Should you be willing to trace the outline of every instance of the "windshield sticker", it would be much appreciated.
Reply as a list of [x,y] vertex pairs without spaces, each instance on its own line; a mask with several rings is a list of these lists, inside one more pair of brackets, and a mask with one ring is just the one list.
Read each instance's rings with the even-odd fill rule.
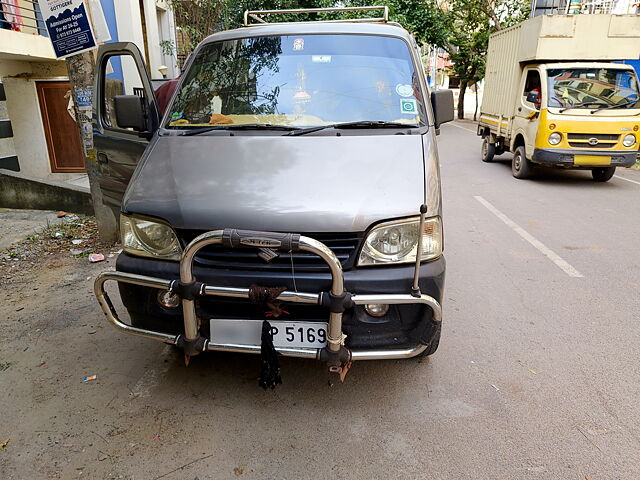
[[400,110],[402,114],[416,114],[418,113],[417,108],[417,101],[414,99],[400,99]]
[[413,89],[412,85],[406,84],[397,84],[395,88],[396,93],[400,96],[403,97],[409,97],[413,96]]
[[178,120],[182,118],[183,118],[184,113],[182,112],[173,112],[171,116],[171,120],[173,121]]
[[330,63],[332,57],[329,55],[313,55],[312,58],[312,62],[317,63]]
[[304,39],[302,38],[295,38],[293,44],[293,50],[296,51],[302,51],[304,48]]

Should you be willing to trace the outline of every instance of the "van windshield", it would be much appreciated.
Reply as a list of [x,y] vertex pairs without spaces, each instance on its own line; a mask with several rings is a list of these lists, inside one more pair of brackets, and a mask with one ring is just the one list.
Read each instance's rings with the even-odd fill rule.
[[181,129],[211,125],[271,125],[297,127],[319,126],[337,123],[367,121],[398,122],[409,125],[426,124],[424,99],[408,45],[400,38],[366,35],[333,35],[318,34],[310,35],[253,37],[212,43],[202,47],[193,61],[169,110],[168,128]]
[[640,108],[640,99],[637,80],[634,71],[608,68],[563,68],[547,70],[549,92],[548,107],[577,108],[591,108],[595,107],[612,108]]

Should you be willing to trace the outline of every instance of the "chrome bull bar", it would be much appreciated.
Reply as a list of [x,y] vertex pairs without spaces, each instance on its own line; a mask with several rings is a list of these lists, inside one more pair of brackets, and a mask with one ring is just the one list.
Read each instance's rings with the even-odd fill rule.
[[[441,322],[442,314],[440,303],[431,296],[414,292],[410,294],[350,294],[344,290],[344,281],[341,263],[327,246],[311,238],[299,235],[226,229],[207,232],[197,237],[187,245],[180,259],[180,280],[169,280],[122,272],[104,272],[97,277],[94,283],[94,293],[108,321],[121,332],[180,346],[188,356],[207,351],[222,351],[246,353],[260,353],[261,346],[215,343],[199,335],[200,319],[196,316],[195,299],[208,296],[249,298],[249,289],[208,285],[196,281],[193,271],[193,260],[197,252],[207,245],[220,244],[233,248],[249,247],[278,249],[286,251],[303,250],[320,256],[328,265],[332,276],[332,284],[330,292],[308,293],[284,291],[276,298],[281,302],[301,303],[325,306],[330,310],[327,335],[327,346],[323,348],[303,348],[275,347],[277,352],[284,356],[318,359],[327,362],[331,371],[338,371],[342,365],[351,360],[369,360],[410,358],[423,352],[429,346],[420,344],[409,348],[369,349],[347,349],[344,345],[345,336],[342,331],[342,317],[345,310],[354,306],[374,303],[397,304],[419,303],[431,307],[434,322]],[[133,327],[120,320],[105,289],[105,283],[109,280],[176,292],[181,297],[184,322],[184,333],[176,335]]]

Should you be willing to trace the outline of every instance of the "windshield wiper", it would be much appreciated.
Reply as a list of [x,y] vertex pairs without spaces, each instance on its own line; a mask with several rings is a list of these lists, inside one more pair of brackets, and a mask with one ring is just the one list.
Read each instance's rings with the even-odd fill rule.
[[584,102],[576,104],[563,108],[559,110],[559,113],[562,113],[567,110],[577,108],[584,106],[596,104],[594,105],[603,105],[602,103],[594,101],[587,101],[589,102]]
[[595,113],[602,110],[613,109],[624,107],[629,107],[627,106],[637,103],[634,101],[629,101],[628,99],[626,103],[624,103],[616,104],[607,106],[592,110],[591,113]]
[[297,127],[283,125],[263,124],[229,124],[227,125],[219,125],[194,129],[185,130],[182,136],[190,136],[217,130],[283,130],[288,131],[301,130]]
[[414,128],[418,126],[414,124],[407,124],[398,122],[378,121],[356,121],[350,122],[336,123],[322,126],[318,126],[299,129],[286,134],[291,136],[302,135],[328,129],[335,128],[339,129],[346,128]]

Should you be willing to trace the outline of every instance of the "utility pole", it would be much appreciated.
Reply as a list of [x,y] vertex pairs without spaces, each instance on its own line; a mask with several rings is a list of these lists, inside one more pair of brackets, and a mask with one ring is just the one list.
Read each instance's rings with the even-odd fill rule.
[[71,86],[75,116],[81,139],[94,210],[99,232],[100,239],[105,242],[115,242],[117,238],[117,228],[115,216],[111,210],[103,204],[102,193],[99,182],[100,175],[93,146],[93,134],[92,119],[95,72],[96,64],[93,51],[85,51],[85,52],[70,56],[66,58],[68,75]]
[[[55,56],[60,59],[65,57],[72,94],[74,114],[79,130],[95,215],[101,241],[112,242],[117,239],[117,229],[115,217],[111,210],[103,205],[99,180],[99,172],[93,147],[93,137],[92,118],[94,91],[95,63],[94,51],[100,43],[110,40],[110,35],[99,0],[65,0],[64,5],[57,0],[37,0]],[[63,11],[62,6],[66,7]]]

